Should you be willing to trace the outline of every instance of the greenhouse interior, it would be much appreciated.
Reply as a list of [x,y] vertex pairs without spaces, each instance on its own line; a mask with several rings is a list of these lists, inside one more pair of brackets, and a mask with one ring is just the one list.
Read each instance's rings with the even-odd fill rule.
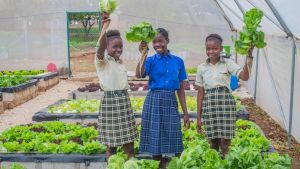
[[296,0],[119,0],[0,0],[0,169],[7,169],[106,169],[248,169],[300,169],[300,26],[299,22],[300,10],[300,1]]

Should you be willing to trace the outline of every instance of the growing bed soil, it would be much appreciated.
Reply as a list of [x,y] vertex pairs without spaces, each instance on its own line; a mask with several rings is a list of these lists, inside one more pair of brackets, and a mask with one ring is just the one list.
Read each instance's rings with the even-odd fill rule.
[[255,104],[253,99],[244,99],[243,98],[242,103],[250,113],[250,120],[253,121],[260,126],[263,131],[268,139],[271,141],[275,149],[281,154],[288,153],[289,155],[292,159],[292,169],[299,169],[300,167],[300,145],[293,137],[292,140],[292,145],[290,149],[288,146],[287,141],[288,135],[286,131],[277,123],[262,109]]

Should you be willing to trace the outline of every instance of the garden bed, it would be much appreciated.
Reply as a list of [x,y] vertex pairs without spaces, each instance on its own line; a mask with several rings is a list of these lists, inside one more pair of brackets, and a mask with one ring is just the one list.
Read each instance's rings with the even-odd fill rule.
[[[16,163],[20,164],[28,169],[34,168],[43,169],[58,169],[62,168],[69,169],[106,169],[107,166],[105,154],[81,155],[83,154],[54,154],[24,153],[0,153],[0,162],[3,166],[7,167],[11,164]],[[136,157],[138,159],[151,159],[150,155],[137,154]]]
[[15,70],[11,71],[7,70],[3,70],[5,71],[0,71],[0,76],[26,76],[35,76],[47,73],[47,71],[45,70]]
[[[38,112],[33,115],[32,120],[37,122],[46,121],[54,121],[65,120],[67,119],[72,121],[73,120],[80,120],[81,123],[91,122],[93,118],[95,122],[98,118],[98,108],[93,108],[94,112],[87,111],[81,112],[78,110],[72,109],[74,110],[68,110],[70,109],[65,107],[60,109],[67,109],[62,111],[70,111],[68,112],[60,112],[58,113],[52,112],[51,108],[59,106],[71,100],[62,99]],[[142,105],[142,101],[144,101],[140,98],[136,98],[138,99],[132,99],[132,103],[136,118],[141,118]],[[248,120],[249,118],[249,114],[243,106],[242,105],[239,111],[237,111],[237,119],[241,119]],[[198,116],[197,115],[196,111],[189,111],[189,114],[190,118],[195,118]],[[84,100],[82,100],[82,103],[76,103],[82,105],[81,109],[84,109]],[[87,107],[92,107],[92,105],[87,105]],[[91,100],[86,102],[95,102]],[[190,102],[190,104],[196,104],[194,103]],[[194,105],[190,107],[194,107],[196,105]],[[76,111],[74,112],[71,111]],[[182,112],[181,115],[182,117]]]
[[243,98],[242,103],[250,114],[250,120],[254,122],[259,126],[260,126],[262,130],[265,135],[272,143],[276,151],[277,151],[281,154],[288,153],[292,159],[292,169],[299,169],[300,167],[300,144],[293,137],[292,140],[291,148],[288,147],[287,142],[287,137],[288,135],[286,131],[276,122],[263,110],[258,106],[254,103],[253,99],[244,99]]
[[[105,146],[101,145],[97,142],[94,141],[97,135],[94,124],[88,125],[94,127],[84,127],[74,124],[66,124],[59,122],[49,122],[41,124],[33,124],[17,126],[3,132],[0,136],[0,145],[2,153],[0,153],[0,162],[6,166],[15,162],[17,162],[29,168],[38,166],[40,168],[50,169],[66,167],[67,168],[86,168],[91,169],[98,168],[102,169],[106,168],[105,155],[104,156]],[[253,160],[257,160],[264,157],[270,153],[268,150],[269,143],[260,132],[257,128],[255,124],[247,121],[237,121],[237,134],[233,141],[234,148],[231,157],[225,159],[230,162],[232,161],[249,158]],[[196,149],[200,146],[207,150],[211,151],[210,153],[216,153],[211,150],[208,149],[208,143],[203,133],[198,134],[196,130],[196,123],[191,123],[190,130],[183,130],[183,138],[185,151],[190,152],[194,145]],[[236,148],[246,149],[251,151],[249,155],[243,154],[239,156],[235,153],[241,153]],[[149,159],[151,156],[144,154],[137,154],[137,159]],[[249,165],[256,165],[250,161],[242,161],[242,163],[249,163]],[[165,158],[169,160],[173,155],[164,155]],[[265,154],[261,154],[260,149],[269,153]],[[219,157],[213,156],[214,160],[220,160]],[[138,146],[135,146],[135,152],[138,152]],[[29,144],[32,143],[37,143],[41,141],[43,142],[39,144]],[[139,141],[137,140],[135,145],[139,145]],[[183,156],[187,155],[184,151]],[[194,158],[191,160],[195,160],[198,158]]]
[[35,76],[30,77],[33,79],[38,79],[38,87],[39,91],[43,91],[43,92],[51,88],[59,83],[59,79],[58,72],[49,72],[47,73]]
[[[75,90],[69,94],[69,99],[88,99],[86,100],[96,99],[100,100],[104,95],[104,92],[99,90],[98,91],[90,92],[81,92],[77,90]],[[130,96],[145,97],[147,95],[148,91],[128,91],[128,93]],[[186,96],[197,96],[197,91],[191,90],[186,90],[185,93]]]
[[46,80],[50,79],[54,77],[56,77],[60,74],[57,72],[46,72],[41,74],[35,75],[27,75],[24,77],[28,77],[32,79],[42,79]]
[[4,108],[3,99],[3,95],[1,91],[0,93],[0,114],[3,114],[4,112]]
[[0,154],[0,158],[2,166],[8,166],[13,163],[17,162],[21,164],[29,169],[33,168],[44,169],[56,169],[60,168],[71,169],[71,168],[78,169],[106,169],[105,155],[103,154],[91,155],[69,154],[71,155],[61,154],[40,154],[34,153],[30,154],[14,153],[7,153],[3,154],[4,153]]
[[85,127],[75,124],[67,124],[60,122],[48,122],[44,123],[23,125],[16,126],[2,132],[0,136],[0,148],[1,146],[0,162],[5,165],[8,165],[15,162],[22,162],[21,164],[29,168],[34,167],[50,169],[61,168],[86,168],[93,169],[105,167],[105,146],[101,145],[96,141],[98,134],[94,127]]
[[196,80],[196,74],[189,74],[188,76],[188,80],[191,82],[195,82]]
[[38,94],[38,89],[37,84],[38,80],[36,79],[32,79],[25,83],[21,84],[11,87],[6,87],[0,88],[0,92],[4,93],[3,94],[3,99],[4,109],[10,109],[15,107],[36,97]]

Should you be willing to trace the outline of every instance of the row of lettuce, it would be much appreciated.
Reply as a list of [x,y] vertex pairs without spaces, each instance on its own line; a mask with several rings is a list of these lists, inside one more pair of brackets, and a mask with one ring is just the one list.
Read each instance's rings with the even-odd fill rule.
[[[203,133],[197,133],[195,123],[191,123],[190,129],[186,130],[183,129],[184,146],[184,150],[180,157],[172,157],[167,167],[169,169],[191,169],[195,168],[208,169],[250,169],[248,168],[257,169],[291,169],[291,159],[287,154],[283,155],[280,155],[276,152],[267,152],[269,148],[270,142],[262,134],[253,122],[242,120],[238,120],[236,124],[237,133],[235,137],[232,141],[232,144],[229,152],[225,159],[221,159],[219,153],[215,150],[210,148],[210,146]],[[157,161],[143,159],[139,160],[135,158],[127,159],[123,152],[119,152],[119,153],[111,157],[108,162],[108,169],[157,169],[159,165]]]
[[[270,143],[263,135],[254,123],[246,120],[238,120],[236,123],[236,135],[232,141],[232,145],[228,154],[223,161],[216,150],[211,149],[203,133],[199,134],[196,130],[196,125],[193,121],[187,131],[183,129],[184,151],[180,157],[173,157],[170,162],[168,168],[170,169],[203,168],[218,169],[222,168],[226,169],[237,168],[264,168],[268,169],[279,168],[285,169],[291,167],[291,158],[287,155],[280,155],[276,152],[270,153],[261,153],[268,151]],[[97,141],[98,133],[96,129],[97,125],[93,124],[84,127],[78,124],[68,124],[61,122],[50,122],[22,125],[13,127],[2,132],[0,136],[0,149],[1,153],[8,153],[12,152],[25,153],[47,153],[58,154],[56,153],[68,154],[72,153],[79,154],[92,154],[105,153],[107,147],[102,145]],[[119,153],[111,157],[108,164],[108,169],[133,169],[138,168],[157,169],[158,162],[150,160],[145,160],[132,159],[128,160],[120,148]],[[135,143],[135,152],[138,153],[139,145],[139,139]],[[140,125],[138,129],[140,133]]]
[[[48,72],[45,70],[17,70],[13,71],[0,71],[0,87],[9,87],[16,86],[20,84],[28,82],[28,80],[30,80],[31,79],[27,77],[30,76],[34,76],[42,74]],[[187,68],[187,72],[190,74],[195,74],[196,72],[196,68]]]
[[16,86],[20,84],[26,83],[27,82],[31,79],[30,78],[18,75],[13,75],[15,76],[0,76],[0,88],[3,88]]
[[0,88],[11,87],[19,85],[27,82],[30,80],[29,76],[34,76],[42,74],[48,72],[45,70],[17,70],[13,71],[0,71]]
[[[100,101],[98,100],[93,100],[80,99],[76,100],[72,100],[66,101],[60,104],[49,106],[48,111],[48,112],[53,113],[97,113],[99,109],[100,105]],[[130,98],[132,107],[134,112],[141,112],[142,110],[145,99],[145,97],[132,97]],[[196,112],[197,110],[197,105],[196,98],[191,96],[187,96],[186,99],[187,108],[189,112]],[[241,109],[241,102],[239,98],[240,97],[235,96],[234,97],[236,101],[236,107],[237,111]],[[179,111],[181,111],[181,107],[179,103]]]
[[42,74],[48,72],[45,70],[21,70],[9,71],[5,70],[7,71],[0,71],[0,76],[18,76],[18,75],[22,76],[37,75]]

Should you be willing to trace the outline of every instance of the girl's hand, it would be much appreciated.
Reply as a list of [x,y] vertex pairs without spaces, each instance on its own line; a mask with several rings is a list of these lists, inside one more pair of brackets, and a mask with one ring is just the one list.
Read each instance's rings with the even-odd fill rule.
[[139,46],[139,50],[141,54],[145,51],[148,50],[148,43],[143,41],[142,41]]
[[201,129],[202,123],[201,118],[199,118],[201,119],[197,118],[197,132],[200,133],[202,132],[202,127]]
[[101,20],[105,20],[109,18],[109,14],[105,12],[104,12],[102,13],[101,14]]
[[184,126],[186,130],[189,129],[190,125],[190,122],[188,114],[184,114],[183,118],[184,122]]
[[194,90],[197,90],[201,87],[197,86],[194,82],[193,84]]
[[105,23],[109,21],[110,21],[109,14],[104,12],[105,13],[101,13],[101,24],[103,27],[104,23]]

